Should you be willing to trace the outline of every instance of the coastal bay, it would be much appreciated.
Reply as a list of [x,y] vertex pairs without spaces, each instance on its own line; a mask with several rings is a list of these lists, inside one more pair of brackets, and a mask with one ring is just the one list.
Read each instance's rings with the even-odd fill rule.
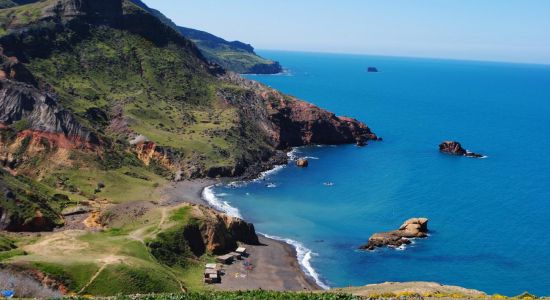
[[[260,235],[259,237],[261,245],[247,245],[247,250],[250,255],[250,261],[255,266],[253,270],[249,271],[244,270],[241,263],[237,262],[231,265],[225,266],[225,273],[220,284],[213,287],[219,290],[253,290],[258,289],[280,291],[308,291],[319,290],[320,288],[311,277],[305,274],[298,260],[296,249],[290,244]],[[161,187],[162,205],[175,205],[183,203],[189,203],[207,206],[216,209],[202,197],[204,189],[219,183],[221,180],[203,179],[170,183],[167,187]]]
[[[542,228],[550,208],[547,200],[550,196],[544,184],[550,179],[542,170],[550,166],[550,161],[539,152],[547,147],[547,127],[550,70],[547,66],[480,62],[438,60],[270,51],[263,53],[281,61],[290,70],[277,76],[248,76],[298,97],[307,97],[341,115],[353,115],[366,120],[385,141],[362,148],[353,145],[298,148],[295,157],[309,157],[309,167],[304,169],[291,164],[258,181],[240,186],[220,186],[213,190],[219,201],[228,203],[261,232],[298,241],[311,251],[310,263],[325,284],[334,287],[391,281],[408,281],[427,280],[481,290],[491,293],[518,294],[526,290],[539,294],[548,294],[546,273],[541,270],[550,266],[543,249],[549,245]],[[414,215],[430,218],[430,238],[417,240],[402,251],[387,249],[365,252],[357,250],[372,234],[391,230]],[[457,140],[473,151],[483,153],[484,159],[461,158],[440,153],[437,146],[443,140]],[[379,73],[367,73],[364,66],[377,65]],[[510,137],[519,137],[510,143]]]

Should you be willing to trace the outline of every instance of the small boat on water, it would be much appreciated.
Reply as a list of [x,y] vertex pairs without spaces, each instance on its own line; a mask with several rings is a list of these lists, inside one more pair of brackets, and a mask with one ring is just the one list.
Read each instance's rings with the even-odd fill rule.
[[376,73],[380,71],[375,67],[368,67],[367,70],[367,72],[372,73]]
[[335,184],[332,182],[326,182],[322,184],[325,186],[332,186]]

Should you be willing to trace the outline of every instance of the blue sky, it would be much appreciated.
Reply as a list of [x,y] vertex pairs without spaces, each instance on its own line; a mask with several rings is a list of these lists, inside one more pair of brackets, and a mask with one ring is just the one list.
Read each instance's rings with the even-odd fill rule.
[[550,64],[550,1],[544,0],[331,0],[144,0],[148,5],[161,11],[179,25],[204,30],[229,40],[240,40],[251,44],[257,48],[265,49],[374,54],[400,56],[428,57],[542,63]]

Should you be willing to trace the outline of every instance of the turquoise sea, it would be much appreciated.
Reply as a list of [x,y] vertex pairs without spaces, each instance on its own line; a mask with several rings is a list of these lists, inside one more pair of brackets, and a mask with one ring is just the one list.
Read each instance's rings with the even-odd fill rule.
[[[260,54],[280,61],[289,71],[283,75],[249,77],[342,115],[352,116],[366,122],[385,141],[372,143],[363,149],[355,146],[319,146],[296,149],[294,155],[310,157],[310,168],[300,169],[291,164],[268,174],[260,180],[237,186],[219,186],[206,190],[204,195],[214,204],[222,206],[254,223],[259,232],[291,240],[299,247],[299,255],[305,269],[326,286],[335,287],[392,281],[432,281],[478,289],[488,292],[515,295],[527,290],[536,294],[550,296],[550,66],[500,63],[265,51]],[[396,229],[409,217],[429,217],[431,233],[429,238],[420,240],[402,250],[388,249],[366,252],[356,250],[372,233]],[[486,160],[443,155],[438,152],[438,143],[450,139],[460,141],[467,149],[487,155]],[[368,66],[378,67],[380,73],[366,73]],[[333,182],[334,186],[324,186],[324,182]]]

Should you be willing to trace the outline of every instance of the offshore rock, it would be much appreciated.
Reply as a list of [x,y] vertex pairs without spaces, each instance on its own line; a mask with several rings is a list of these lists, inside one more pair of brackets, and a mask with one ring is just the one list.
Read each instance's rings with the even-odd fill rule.
[[304,168],[308,167],[309,163],[307,159],[301,158],[296,161],[296,165],[299,167]]
[[443,153],[448,154],[459,156],[463,156],[475,158],[482,158],[483,156],[482,154],[474,153],[467,150],[463,148],[459,142],[453,141],[445,141],[439,145],[439,151]]
[[376,233],[369,238],[368,243],[360,247],[360,249],[367,250],[373,250],[380,247],[399,247],[411,243],[410,238],[423,238],[427,237],[428,227],[428,218],[413,218],[404,222],[398,230],[388,232]]

